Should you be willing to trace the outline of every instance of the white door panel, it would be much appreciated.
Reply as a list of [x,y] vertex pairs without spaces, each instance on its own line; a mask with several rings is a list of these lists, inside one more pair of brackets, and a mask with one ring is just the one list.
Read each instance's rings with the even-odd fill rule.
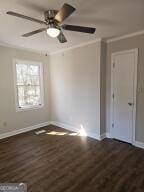
[[114,138],[131,143],[132,143],[133,125],[133,118],[134,98],[134,84],[135,64],[135,54],[133,53],[128,53],[124,54],[120,54],[113,56],[114,67],[113,68],[113,91],[114,95],[113,104],[113,123],[114,125],[112,129],[112,134]]

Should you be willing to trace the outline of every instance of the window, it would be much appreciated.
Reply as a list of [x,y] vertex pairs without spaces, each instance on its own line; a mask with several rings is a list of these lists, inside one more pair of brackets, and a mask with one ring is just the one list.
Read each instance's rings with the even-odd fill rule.
[[16,60],[15,65],[15,74],[16,83],[15,81],[16,93],[16,109],[18,110],[22,110],[29,109],[38,108],[43,106],[43,99],[42,78],[42,64],[37,62],[27,61]]

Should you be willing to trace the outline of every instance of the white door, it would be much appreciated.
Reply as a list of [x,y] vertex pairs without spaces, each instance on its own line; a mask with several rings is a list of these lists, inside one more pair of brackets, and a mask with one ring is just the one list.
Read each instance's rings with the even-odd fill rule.
[[133,118],[135,118],[134,113],[136,102],[136,98],[135,100],[136,94],[136,72],[136,64],[137,66],[136,59],[137,55],[135,51],[125,51],[127,52],[122,52],[114,54],[113,53],[112,60],[112,103],[113,107],[112,114],[112,137],[129,143],[132,143],[133,139],[133,135],[134,123],[135,122]]

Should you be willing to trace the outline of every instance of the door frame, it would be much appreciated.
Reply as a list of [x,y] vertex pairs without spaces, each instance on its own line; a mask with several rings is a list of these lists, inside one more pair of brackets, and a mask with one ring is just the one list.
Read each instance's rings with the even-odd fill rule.
[[110,137],[113,138],[112,132],[114,119],[114,109],[113,111],[114,107],[113,94],[113,72],[114,74],[113,67],[114,62],[113,59],[114,61],[114,56],[123,54],[134,53],[135,57],[134,75],[134,99],[133,97],[134,105],[133,111],[132,124],[133,122],[132,129],[132,144],[136,143],[135,142],[135,138],[136,124],[136,109],[137,101],[136,103],[137,99],[136,100],[137,96],[137,74],[138,58],[138,48],[136,48],[134,49],[126,50],[112,53],[111,56],[111,93],[110,106],[110,110],[111,114],[110,121]]

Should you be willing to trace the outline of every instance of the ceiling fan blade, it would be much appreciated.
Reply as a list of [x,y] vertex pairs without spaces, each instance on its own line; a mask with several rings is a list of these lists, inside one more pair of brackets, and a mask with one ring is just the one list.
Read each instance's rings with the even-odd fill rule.
[[28,37],[36,34],[42,32],[46,30],[48,28],[43,28],[36,30],[25,34],[21,36],[25,37]]
[[64,4],[62,8],[60,10],[56,15],[54,19],[60,23],[62,22],[73,13],[76,9],[70,5],[68,4]]
[[95,33],[96,29],[96,28],[86,27],[71,25],[63,24],[65,25],[62,25],[62,27],[64,30],[68,30],[78,32],[88,33],[92,34]]
[[23,15],[15,12],[9,11],[8,10],[7,14],[10,15],[14,16],[25,19],[38,23],[42,24],[46,24],[46,22],[44,21],[39,20],[34,18],[32,18],[28,16]]
[[64,43],[68,41],[67,40],[62,31],[61,31],[60,35],[57,37],[60,43]]

